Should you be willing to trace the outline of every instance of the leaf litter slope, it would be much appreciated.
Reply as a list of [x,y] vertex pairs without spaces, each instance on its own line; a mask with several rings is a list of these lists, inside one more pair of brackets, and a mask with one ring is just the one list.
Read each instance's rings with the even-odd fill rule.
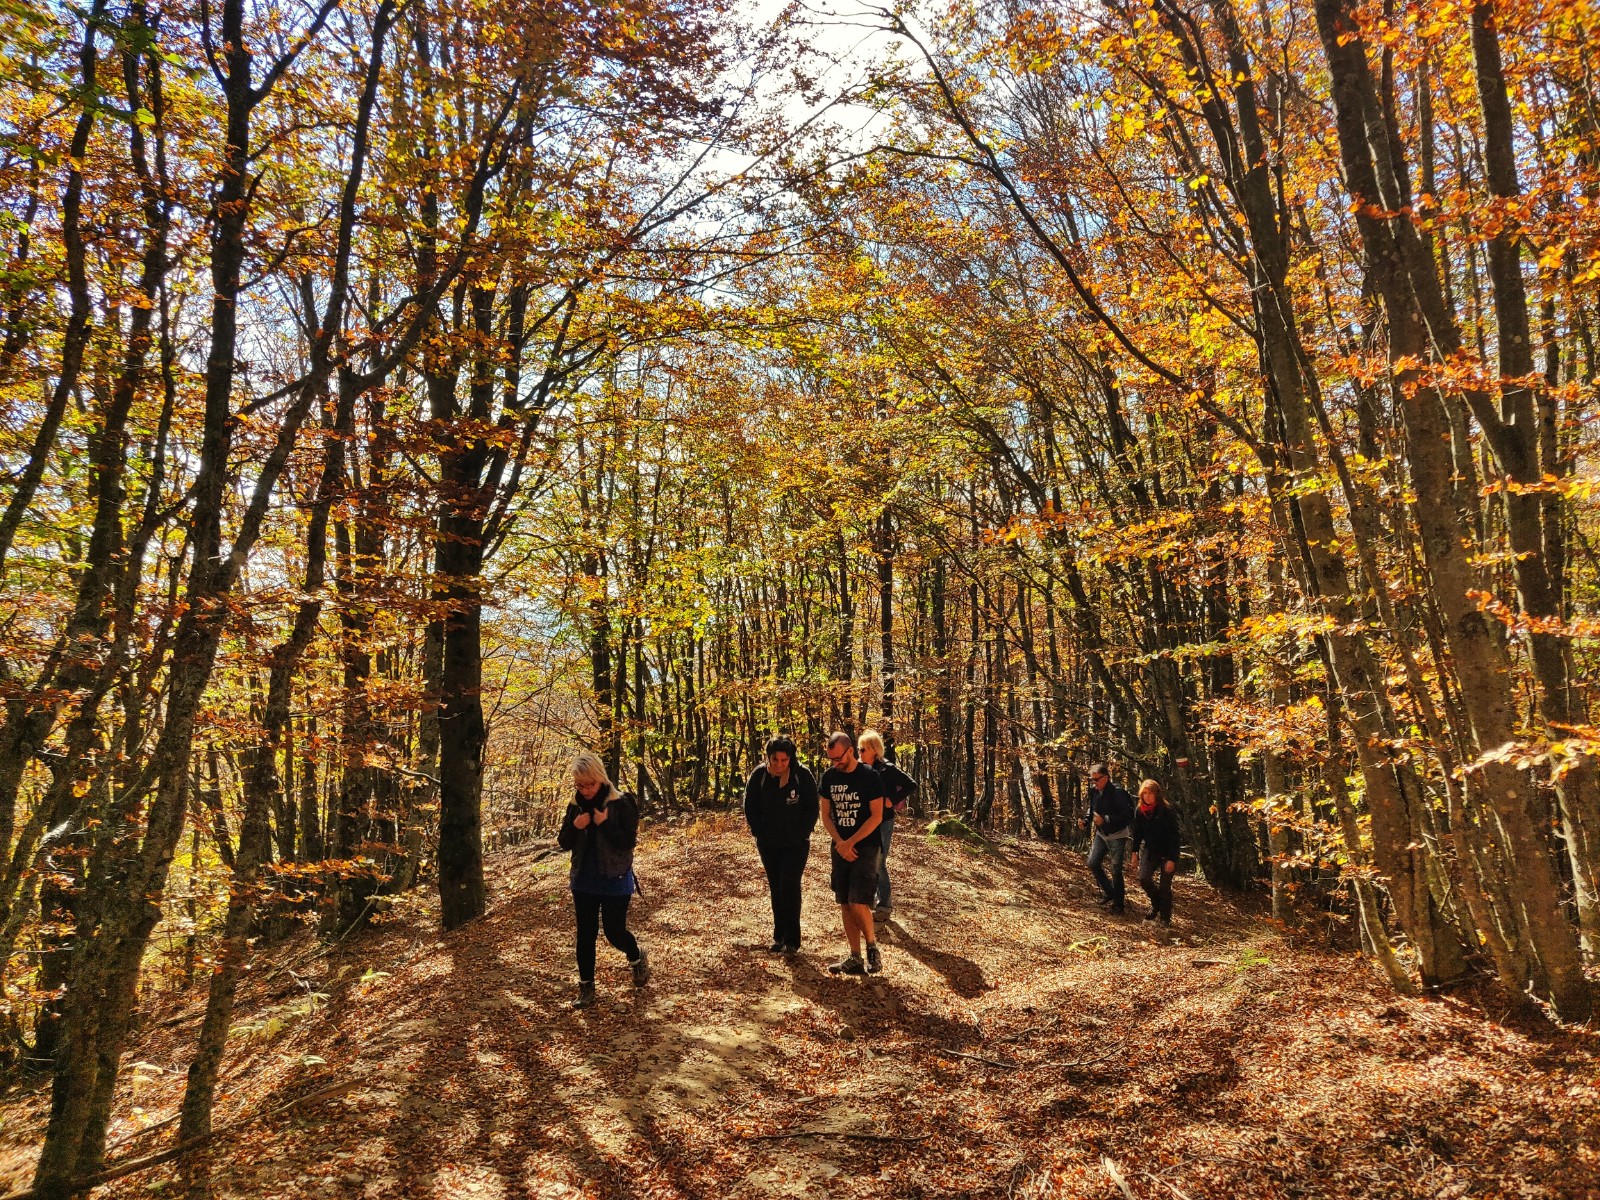
[[[642,848],[634,925],[656,964],[655,981],[635,992],[620,957],[602,943],[598,1007],[572,1013],[571,917],[562,859],[524,849],[499,855],[497,901],[485,920],[441,939],[424,910],[323,953],[289,946],[259,967],[231,1052],[219,1126],[344,1079],[355,1089],[224,1136],[215,1153],[215,1194],[242,1197],[590,1197],[1119,1196],[1107,1158],[1135,1196],[1600,1197],[1600,1038],[1585,1032],[1509,1028],[1456,998],[1395,999],[1359,961],[1295,946],[1200,882],[1179,879],[1174,945],[1154,944],[1140,919],[1101,914],[1078,855],[1052,846],[1009,842],[985,850],[901,829],[894,846],[897,916],[883,934],[885,974],[872,980],[829,977],[824,964],[842,947],[820,850],[806,873],[806,948],[796,960],[768,957],[765,886],[747,838],[729,821],[658,827]],[[113,1159],[158,1150],[171,1129],[137,1132],[175,1110],[199,992],[150,1024],[114,1134]],[[7,1183],[21,1185],[43,1116],[39,1094],[9,1101]],[[165,1166],[112,1185],[111,1195],[150,1195],[178,1187]]]

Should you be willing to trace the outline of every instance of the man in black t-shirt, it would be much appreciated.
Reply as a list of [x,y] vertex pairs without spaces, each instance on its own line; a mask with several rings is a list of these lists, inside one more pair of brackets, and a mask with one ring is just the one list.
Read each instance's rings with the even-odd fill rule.
[[872,907],[878,879],[879,853],[878,829],[883,819],[883,794],[881,778],[857,759],[854,742],[848,733],[834,732],[826,745],[830,766],[819,783],[822,820],[832,841],[832,888],[840,907],[851,954],[828,968],[832,972],[850,974],[875,973],[881,970],[881,957],[875,936]]

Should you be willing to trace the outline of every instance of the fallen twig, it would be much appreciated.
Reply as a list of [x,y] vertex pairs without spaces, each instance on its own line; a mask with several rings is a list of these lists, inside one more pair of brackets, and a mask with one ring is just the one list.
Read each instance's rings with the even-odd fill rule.
[[[347,1080],[292,1099],[274,1108],[252,1115],[160,1152],[127,1162],[111,1166],[91,1176],[73,1182],[66,1191],[75,1195],[178,1158],[211,1142],[263,1120],[280,1115],[298,1106],[341,1096],[366,1085],[365,1080]],[[32,1188],[4,1196],[0,1200],[35,1200],[40,1194]]]
[[1191,966],[1197,967],[1227,965],[1227,960],[1215,958],[1199,958],[1191,960]]
[[1033,1065],[1041,1067],[1052,1066],[1064,1069],[1072,1069],[1100,1063],[1116,1057],[1122,1049],[1118,1047],[1096,1057],[1084,1059],[1067,1061],[1049,1061]]
[[1048,1022],[1025,1027],[997,1040],[1003,1042],[1015,1042],[1041,1034],[1059,1027],[1061,1016],[1057,1015]]
[[1139,1198],[1128,1183],[1115,1162],[1108,1156],[1102,1156],[1101,1165],[1106,1174],[1119,1188],[1128,1200],[1139,1200]]
[[956,1050],[940,1049],[937,1053],[950,1055],[1005,1069],[1015,1069],[1023,1064],[987,1058],[982,1056]]
[[179,1120],[181,1115],[181,1110],[171,1116],[136,1130],[122,1137],[107,1147],[108,1151],[118,1149],[144,1137],[151,1133],[168,1126]]

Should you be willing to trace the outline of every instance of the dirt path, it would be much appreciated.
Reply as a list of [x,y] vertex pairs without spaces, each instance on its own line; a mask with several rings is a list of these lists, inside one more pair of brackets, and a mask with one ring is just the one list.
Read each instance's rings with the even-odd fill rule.
[[[804,952],[793,961],[764,954],[770,931],[759,863],[730,824],[657,829],[641,852],[637,931],[657,965],[654,983],[635,992],[620,957],[602,943],[598,1007],[573,1013],[569,902],[561,858],[509,852],[494,862],[497,901],[486,920],[441,940],[421,909],[294,970],[261,968],[254,1010],[242,1016],[219,1123],[338,1079],[360,1081],[349,1094],[252,1127],[217,1152],[217,1196],[410,1198],[1003,1196],[1176,1197],[1600,1197],[1600,1038],[1585,1033],[1510,1030],[1456,999],[1395,1000],[1359,962],[1294,947],[1193,880],[1178,881],[1176,945],[1152,945],[1139,918],[1102,915],[1077,857],[1049,846],[1015,845],[991,853],[902,831],[895,841],[896,919],[883,935],[885,974],[864,981],[825,974],[841,943],[821,852],[808,869]],[[154,1027],[127,1074],[133,1082],[114,1139],[173,1112],[193,1024]],[[28,1135],[43,1124],[38,1095],[8,1102],[3,1183],[25,1183]],[[108,1189],[126,1196],[175,1192],[165,1167]],[[160,1149],[171,1130],[135,1137],[112,1157]]]

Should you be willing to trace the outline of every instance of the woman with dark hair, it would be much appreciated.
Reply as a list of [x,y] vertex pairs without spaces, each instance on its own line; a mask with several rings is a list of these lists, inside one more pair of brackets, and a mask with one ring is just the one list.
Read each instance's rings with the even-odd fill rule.
[[753,770],[745,789],[744,812],[767,875],[773,918],[773,938],[769,953],[796,953],[801,943],[802,876],[809,854],[811,837],[819,816],[817,784],[809,771],[796,761],[796,744],[786,736],[776,736],[765,745],[765,762]]
[[650,962],[626,924],[627,912],[637,884],[632,864],[640,815],[632,794],[617,792],[598,756],[588,752],[577,755],[571,768],[577,797],[568,807],[557,841],[561,848],[571,852],[570,884],[576,913],[576,954],[579,972],[579,993],[573,1007],[586,1008],[595,1002],[596,939],[602,927],[609,943],[624,954],[631,965],[634,985],[642,988],[651,976]]
[[1146,779],[1141,785],[1133,823],[1130,849],[1134,856],[1139,884],[1151,900],[1152,908],[1145,920],[1159,920],[1163,926],[1170,926],[1172,915],[1172,881],[1180,851],[1180,834],[1175,812],[1168,802],[1162,787],[1157,781]]

